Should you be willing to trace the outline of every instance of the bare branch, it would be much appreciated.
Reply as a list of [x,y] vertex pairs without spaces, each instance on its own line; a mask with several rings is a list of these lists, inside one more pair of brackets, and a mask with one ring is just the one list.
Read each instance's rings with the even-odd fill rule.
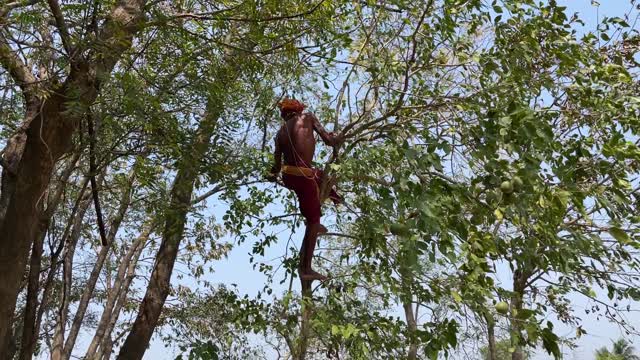
[[38,82],[30,71],[26,64],[17,56],[10,46],[4,35],[0,32],[0,63],[9,73],[14,81],[20,86],[26,98],[29,99],[33,96],[33,86]]
[[47,0],[48,3],[55,20],[56,26],[59,31],[63,46],[68,55],[71,55],[71,48],[68,30],[62,13],[59,4],[57,0]]
[[227,21],[248,22],[257,23],[292,19],[305,17],[315,12],[326,0],[321,0],[307,11],[299,13],[288,15],[274,16],[258,18],[227,17],[221,17],[216,15],[227,11],[230,9],[223,9],[215,12],[205,13],[187,13],[177,14],[171,17],[174,19],[181,19],[186,18],[200,20],[220,20]]
[[17,8],[25,7],[36,4],[39,0],[29,0],[23,1],[25,0],[21,1],[17,1],[11,2],[0,8],[0,18],[2,18],[6,17],[9,13],[11,11]]

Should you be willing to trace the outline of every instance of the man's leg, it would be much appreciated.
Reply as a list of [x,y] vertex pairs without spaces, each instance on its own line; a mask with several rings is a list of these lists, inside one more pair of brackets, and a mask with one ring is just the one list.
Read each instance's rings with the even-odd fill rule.
[[320,280],[324,280],[327,278],[313,270],[311,265],[313,256],[317,241],[317,235],[323,231],[326,232],[326,228],[319,223],[313,223],[311,224],[307,224],[300,253],[300,260],[299,271],[301,279],[305,281]]
[[321,212],[321,207],[318,189],[314,180],[303,177],[293,176],[288,176],[282,180],[294,191],[298,197],[300,210],[306,221],[306,228],[300,252],[300,262],[298,268],[301,279],[305,281],[322,280],[327,278],[312,270],[311,264],[317,240],[318,234],[327,232],[326,228],[320,224]]

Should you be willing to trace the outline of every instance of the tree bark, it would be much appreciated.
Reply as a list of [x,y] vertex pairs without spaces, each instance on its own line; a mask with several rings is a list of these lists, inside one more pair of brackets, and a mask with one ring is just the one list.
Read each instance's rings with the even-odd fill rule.
[[138,314],[131,330],[119,352],[118,359],[141,359],[146,350],[161,313],[162,308],[170,290],[170,281],[173,269],[178,253],[179,246],[183,236],[187,214],[191,206],[191,200],[196,180],[199,174],[200,163],[210,146],[211,139],[215,131],[218,119],[222,112],[223,106],[223,99],[209,99],[207,106],[207,113],[201,122],[191,145],[184,153],[183,158],[179,161],[177,173],[171,190],[169,203],[165,216],[165,223],[161,242],[146,293],[141,303]]
[[35,333],[37,314],[40,275],[42,254],[43,252],[44,239],[46,235],[49,222],[40,224],[39,233],[33,245],[30,263],[24,319],[20,353],[18,358],[22,360],[27,360],[31,359],[37,340]]
[[497,360],[496,350],[495,331],[495,321],[492,314],[491,314],[484,308],[480,310],[480,311],[487,325],[487,330],[488,352],[488,359],[484,360]]
[[[21,279],[25,271],[29,250],[36,235],[39,221],[38,203],[45,191],[54,166],[52,158],[59,158],[67,141],[52,138],[51,131],[45,131],[44,120],[56,122],[60,120],[56,115],[59,110],[61,98],[54,96],[54,98],[46,102],[40,115],[32,114],[28,116],[34,118],[26,132],[24,148],[16,175],[11,174],[9,169],[3,169],[3,186],[2,190],[3,200],[7,205],[0,227],[0,323],[10,325],[0,327],[0,340],[5,340],[0,346],[0,358],[7,358],[7,335],[12,327],[15,306],[20,286]],[[44,142],[40,140],[37,129],[43,127],[42,135]],[[18,154],[8,154],[13,157]]]
[[140,253],[141,248],[149,237],[153,227],[151,223],[145,226],[142,232],[131,245],[124,258],[119,265],[113,287],[108,291],[106,303],[92,340],[85,355],[85,359],[93,359],[99,346],[105,337],[111,319],[117,319],[117,313],[113,314],[116,303],[122,293],[126,293],[138,259],[136,255]]
[[403,304],[405,315],[410,336],[409,348],[407,358],[409,360],[417,360],[418,345],[415,336],[417,329],[417,324],[414,312],[412,303],[406,300]]
[[58,185],[54,194],[48,203],[45,211],[40,221],[36,236],[32,247],[26,300],[23,324],[23,329],[19,359],[24,360],[31,359],[34,352],[37,341],[36,327],[38,300],[40,285],[41,260],[43,251],[44,241],[51,219],[59,204],[68,180],[75,169],[81,154],[79,151],[72,156],[67,165],[61,174]]
[[514,272],[513,287],[513,293],[511,299],[511,307],[512,313],[509,318],[511,327],[511,345],[516,349],[512,354],[512,360],[525,360],[524,348],[521,344],[522,330],[521,321],[515,316],[513,316],[513,309],[518,313],[523,309],[523,305],[524,293],[526,289],[526,284],[531,274],[526,270],[519,269]]
[[[75,314],[73,322],[63,348],[62,359],[69,359],[81,327],[87,308],[103,266],[111,247],[107,246],[101,248],[90,276],[86,284]],[[113,244],[118,231],[131,202],[132,191],[135,180],[135,164],[131,169],[126,187],[123,191],[120,198],[119,207],[111,219],[109,229],[107,236],[107,244]]]
[[35,237],[40,213],[37,205],[48,185],[56,162],[62,155],[70,150],[72,136],[83,114],[67,106],[68,102],[77,102],[84,110],[95,101],[103,80],[107,78],[122,55],[131,45],[134,35],[139,31],[144,15],[145,0],[119,0],[100,29],[96,43],[101,46],[91,46],[87,56],[77,61],[71,61],[70,73],[63,85],[52,90],[52,94],[47,99],[38,99],[38,92],[34,90],[37,83],[29,68],[16,55],[4,37],[0,37],[0,63],[21,87],[27,104],[27,113],[21,130],[10,140],[3,156],[5,163],[13,164],[3,169],[0,202],[0,323],[8,326],[0,326],[0,358],[7,358],[8,345],[7,341],[12,322],[21,279],[25,271],[29,250]]

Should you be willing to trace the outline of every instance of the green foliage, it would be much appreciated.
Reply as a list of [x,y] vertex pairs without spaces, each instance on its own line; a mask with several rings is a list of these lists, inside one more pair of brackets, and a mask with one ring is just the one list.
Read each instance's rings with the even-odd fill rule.
[[[510,339],[501,339],[496,341],[495,346],[495,360],[512,360],[512,353],[514,349],[511,345]],[[488,345],[480,349],[481,359],[486,360],[490,360]],[[531,354],[527,351],[524,355],[523,360],[527,360],[531,359]]]
[[[116,264],[144,223],[159,223],[173,210],[167,201],[178,168],[193,169],[197,175],[179,260],[181,268],[172,294],[180,305],[164,308],[162,333],[166,342],[181,347],[181,359],[251,358],[262,353],[248,344],[248,333],[292,354],[299,350],[305,311],[311,310],[309,349],[328,356],[358,359],[406,358],[414,349],[419,359],[452,354],[473,336],[484,344],[485,335],[466,328],[470,311],[482,322],[510,329],[509,338],[498,341],[499,359],[539,346],[558,359],[561,344],[572,340],[560,338],[546,318],[553,317],[583,332],[580,317],[569,298],[580,295],[598,301],[586,311],[620,322],[621,300],[637,300],[640,243],[638,181],[640,166],[640,99],[638,94],[638,33],[624,17],[602,18],[596,32],[578,33],[582,21],[554,1],[325,1],[289,1],[181,1],[150,4],[144,29],[112,73],[103,77],[101,93],[92,108],[99,135],[98,149],[105,213],[115,214],[131,173],[134,195],[114,247]],[[344,136],[346,144],[337,150],[318,147],[317,165],[336,177],[348,206],[323,209],[334,236],[322,237],[317,264],[336,279],[314,290],[309,303],[293,287],[298,254],[293,240],[277,261],[263,260],[285,233],[298,240],[303,226],[294,197],[279,186],[264,183],[262,174],[269,165],[268,144],[280,124],[273,104],[284,94],[304,99],[327,127]],[[50,96],[69,75],[69,54],[62,50],[60,30],[52,26],[45,3],[38,2],[9,12],[5,31],[35,69],[43,70],[42,96]],[[266,275],[267,281],[254,298],[210,284],[208,274],[233,246],[225,241],[251,244],[250,265]],[[95,5],[61,2],[71,40],[89,54],[94,36],[87,22],[94,10],[97,23],[104,22],[113,1],[97,1]],[[0,134],[4,140],[19,128],[27,109],[15,80],[1,72]],[[81,156],[56,219],[69,219],[86,170],[86,135],[79,131],[73,141]],[[204,123],[213,134],[201,158],[193,159],[192,145]],[[78,256],[90,264],[95,256],[91,243],[97,235],[90,225],[78,230],[87,240]],[[54,221],[50,228],[53,240],[44,257],[50,259],[67,226]],[[145,255],[157,252],[158,236],[150,236]],[[135,312],[138,299],[131,295],[122,312]],[[144,274],[150,265],[134,263],[133,273]],[[505,269],[509,284],[499,281],[495,269]],[[83,104],[68,103],[70,110],[84,111]],[[85,223],[94,224],[94,215],[89,210]],[[602,350],[602,359],[619,356]],[[104,271],[114,276],[117,265]]]
[[640,359],[640,356],[635,354],[635,349],[626,339],[620,339],[614,342],[613,343],[611,351],[605,347],[598,349],[595,354],[596,356],[596,360],[636,360]]
[[[205,343],[199,341],[193,344],[192,343],[189,353],[186,357],[182,355],[178,355],[175,359],[176,360],[219,360],[220,358],[218,354],[219,348],[214,344],[210,340]],[[184,352],[187,349],[182,349]]]

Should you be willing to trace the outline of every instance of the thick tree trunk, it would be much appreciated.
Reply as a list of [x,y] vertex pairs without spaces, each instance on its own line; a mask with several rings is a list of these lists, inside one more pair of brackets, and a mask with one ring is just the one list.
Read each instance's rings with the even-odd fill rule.
[[44,241],[51,219],[59,204],[68,180],[75,169],[80,156],[80,152],[76,152],[69,160],[66,167],[62,172],[55,192],[48,203],[45,211],[40,221],[36,237],[33,244],[29,269],[29,273],[26,302],[25,307],[21,345],[19,359],[24,360],[31,359],[34,352],[37,341],[36,327],[38,300],[40,280],[41,263]]
[[37,314],[40,275],[41,263],[44,241],[46,235],[49,222],[40,224],[39,233],[33,245],[30,264],[25,311],[23,323],[23,329],[20,353],[19,358],[22,360],[27,360],[31,359],[37,340],[35,333]]
[[11,140],[16,139],[16,146],[6,147],[4,160],[13,164],[11,169],[4,168],[2,176],[2,193],[0,197],[0,285],[0,323],[7,326],[0,326],[0,358],[7,358],[7,339],[10,332],[21,279],[25,271],[29,250],[35,237],[40,213],[37,205],[48,185],[56,162],[64,153],[70,150],[72,136],[82,115],[69,110],[64,103],[74,101],[86,108],[95,101],[102,81],[106,78],[125,51],[130,48],[133,37],[140,29],[139,24],[143,19],[145,0],[119,0],[99,32],[99,38],[95,41],[101,45],[93,47],[85,59],[72,63],[70,74],[64,85],[57,89],[43,102],[35,101],[37,94],[33,89],[34,77],[3,39],[0,49],[0,63],[21,86],[27,99],[28,110],[22,130]]
[[[48,185],[54,166],[54,162],[70,145],[70,135],[63,140],[56,137],[56,132],[42,122],[61,122],[59,116],[62,99],[58,96],[53,96],[50,100],[46,101],[40,114],[33,114],[34,119],[30,122],[30,126],[26,132],[26,136],[23,154],[15,176],[9,173],[6,168],[3,172],[3,195],[8,197],[6,211],[0,227],[0,323],[10,325],[0,327],[0,339],[7,341],[7,335],[10,331],[21,280],[25,271],[29,250],[36,235],[39,219],[38,203],[41,199]],[[8,344],[4,343],[0,347],[0,358],[7,358],[6,348]],[[20,156],[15,153],[10,156]],[[42,131],[38,133],[40,126]]]
[[179,246],[183,236],[187,214],[191,206],[191,200],[195,182],[199,174],[200,163],[210,146],[211,139],[215,131],[218,118],[222,112],[223,101],[219,99],[210,99],[207,108],[207,114],[201,122],[190,147],[184,153],[184,157],[179,161],[178,169],[171,192],[169,204],[166,211],[162,240],[148,286],[132,329],[119,352],[118,359],[142,359],[158,321],[162,308],[170,290],[170,281],[173,269],[178,253]]

